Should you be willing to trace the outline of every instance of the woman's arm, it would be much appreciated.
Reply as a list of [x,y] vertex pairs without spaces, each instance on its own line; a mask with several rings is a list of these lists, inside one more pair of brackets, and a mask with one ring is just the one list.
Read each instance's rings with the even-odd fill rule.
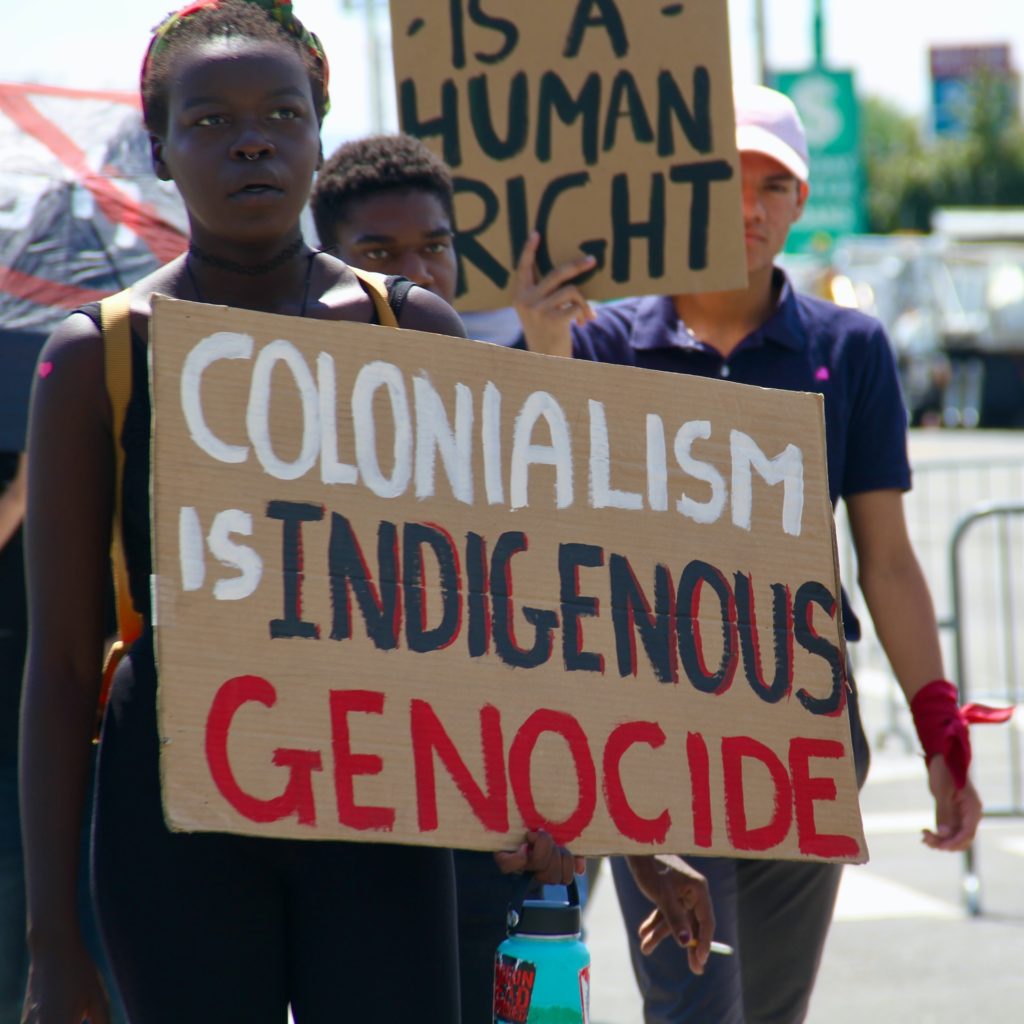
[[[922,687],[934,680],[945,678],[936,617],[930,591],[909,539],[900,491],[878,490],[849,496],[846,502],[858,565],[858,579],[878,637],[908,703]],[[932,757],[928,766],[930,788],[936,803],[936,832],[925,832],[925,843],[935,848],[953,851],[966,849],[973,840],[982,812],[981,802],[969,779],[964,789],[957,789],[943,757]]]
[[21,723],[21,805],[26,869],[29,944],[31,957],[27,1021],[77,1023],[86,1015],[97,1024],[105,1024],[108,1015],[101,983],[82,942],[76,908],[79,844],[99,689],[104,632],[104,599],[108,569],[113,463],[109,404],[105,391],[101,337],[85,316],[71,316],[44,346],[34,387],[29,428],[29,471],[26,528],[26,557],[30,629]]

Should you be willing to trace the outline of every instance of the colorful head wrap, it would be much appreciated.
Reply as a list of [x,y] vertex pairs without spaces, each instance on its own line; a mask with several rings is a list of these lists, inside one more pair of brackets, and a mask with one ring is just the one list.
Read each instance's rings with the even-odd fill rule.
[[[262,8],[288,32],[307,48],[322,69],[323,87],[323,113],[329,110],[328,90],[329,68],[326,53],[317,35],[306,28],[293,13],[293,6],[290,0],[243,0],[248,3],[253,3]],[[140,79],[145,82],[152,60],[167,44],[170,36],[183,21],[195,13],[208,8],[218,8],[222,0],[194,0],[181,9],[168,15],[153,31],[153,36],[142,64]]]

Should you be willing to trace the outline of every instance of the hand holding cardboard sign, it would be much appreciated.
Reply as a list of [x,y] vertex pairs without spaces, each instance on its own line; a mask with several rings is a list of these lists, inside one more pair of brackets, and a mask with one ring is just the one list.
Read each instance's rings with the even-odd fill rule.
[[522,324],[527,346],[530,350],[550,355],[571,356],[571,339],[570,326],[573,321],[582,324],[592,319],[594,315],[589,303],[573,281],[594,266],[594,256],[584,255],[556,267],[538,281],[536,267],[536,257],[541,238],[536,230],[529,237],[522,251],[517,267],[513,303]]
[[494,859],[503,874],[531,872],[541,884],[568,885],[575,874],[582,874],[585,870],[585,858],[573,856],[569,850],[556,844],[552,836],[544,830],[527,831],[526,840],[516,850],[494,852]]
[[647,956],[669,935],[686,951],[691,971],[702,974],[709,954],[715,927],[714,913],[706,879],[680,857],[672,855],[628,856],[627,861],[637,885],[646,897],[657,907],[641,924],[638,930],[642,952]]

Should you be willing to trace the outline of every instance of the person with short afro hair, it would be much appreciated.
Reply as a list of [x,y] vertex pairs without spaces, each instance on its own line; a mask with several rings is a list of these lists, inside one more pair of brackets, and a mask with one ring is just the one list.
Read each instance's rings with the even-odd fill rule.
[[[345,142],[327,159],[318,174],[311,200],[313,218],[322,246],[351,265],[378,272],[404,276],[453,304],[458,287],[457,232],[454,226],[454,189],[451,168],[419,139],[404,134],[381,134]],[[521,325],[514,309],[509,308],[461,314],[469,336],[510,347],[524,348]]]
[[339,226],[351,218],[353,204],[381,193],[419,191],[435,196],[451,225],[453,221],[453,181],[449,166],[421,141],[406,134],[380,134],[344,143],[326,160],[318,173],[311,200],[314,222],[322,245],[326,248],[337,246]]
[[[455,296],[457,274],[452,211],[453,187],[450,168],[421,141],[408,135],[376,135],[342,144],[319,170],[311,201],[312,211],[322,245],[354,267],[406,277],[451,303]],[[454,857],[458,913],[459,969],[462,1021],[477,1022],[491,1020],[495,950],[506,935],[506,909],[520,890],[523,865],[520,853],[455,850]],[[538,890],[543,879],[534,874],[531,883]],[[509,310],[518,335],[518,318]],[[557,857],[568,858],[568,851],[558,850]]]

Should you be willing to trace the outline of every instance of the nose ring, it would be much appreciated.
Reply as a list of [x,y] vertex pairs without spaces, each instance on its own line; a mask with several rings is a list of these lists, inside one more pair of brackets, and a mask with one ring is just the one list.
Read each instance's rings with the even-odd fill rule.
[[257,151],[257,153],[247,153],[243,154],[245,159],[249,161],[255,161],[260,159],[260,155]]

